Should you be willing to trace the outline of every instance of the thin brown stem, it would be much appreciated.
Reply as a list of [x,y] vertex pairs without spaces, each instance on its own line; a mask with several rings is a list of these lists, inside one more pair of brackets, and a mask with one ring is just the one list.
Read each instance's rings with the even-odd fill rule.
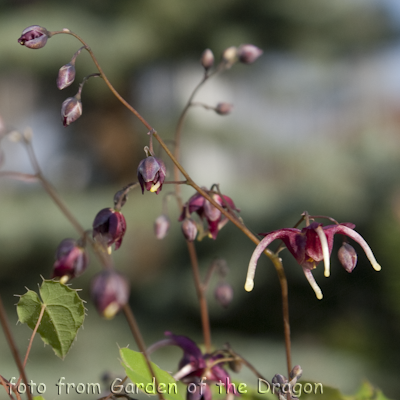
[[[3,306],[2,300],[0,295],[0,321],[7,340],[20,374],[25,385],[28,387],[28,382],[24,367],[21,361],[21,359],[13,337],[11,333],[5,310]],[[29,390],[27,391],[28,399],[33,400],[32,395]]]
[[[40,313],[38,319],[38,320],[32,333],[30,341],[28,346],[23,365],[25,369],[27,362],[32,345],[34,338],[39,327],[46,308],[46,304],[42,304]],[[21,376],[20,376],[17,382],[17,386],[19,386],[21,380]]]
[[190,257],[195,285],[197,294],[199,301],[201,317],[204,341],[206,353],[211,353],[211,335],[209,317],[206,297],[205,294],[205,288],[201,282],[196,251],[195,247],[193,242],[187,241],[187,244]]
[[11,394],[11,384],[6,382],[9,382],[7,381],[0,375],[0,383],[5,389],[7,393],[10,398],[10,399],[14,400],[14,398]]
[[65,29],[61,31],[51,32],[52,36],[56,34],[68,34],[73,36],[81,42],[85,47],[85,48],[89,53],[100,74],[104,81],[111,91],[120,102],[139,119],[142,124],[150,131],[153,129],[149,123],[119,94],[110,82],[104,73],[95,56],[91,49],[82,38],[73,32],[68,29]]
[[[132,310],[128,304],[125,304],[122,309],[127,320],[129,326],[140,351],[142,352],[144,356],[151,375],[155,380],[155,386],[158,387],[157,378],[155,374],[149,357],[147,353],[146,346],[140,331]],[[162,395],[157,389],[158,396],[160,400],[164,400]]]

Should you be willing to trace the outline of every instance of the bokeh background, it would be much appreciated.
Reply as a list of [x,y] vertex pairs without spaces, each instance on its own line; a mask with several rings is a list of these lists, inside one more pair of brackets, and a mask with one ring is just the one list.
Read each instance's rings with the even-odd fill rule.
[[[301,270],[286,250],[282,255],[289,283],[293,361],[303,367],[305,380],[319,381],[351,394],[366,378],[394,399],[399,391],[400,273],[398,258],[400,237],[400,3],[396,0],[228,0],[192,2],[181,0],[115,0],[57,1],[1,0],[0,5],[0,115],[8,129],[32,128],[34,147],[43,170],[82,225],[90,229],[94,216],[102,208],[111,206],[114,193],[128,183],[135,181],[137,164],[144,156],[143,147],[149,143],[145,130],[111,94],[100,79],[90,80],[83,89],[83,116],[66,129],[60,122],[61,102],[76,93],[81,78],[96,71],[88,54],[81,53],[77,61],[77,82],[60,93],[55,84],[57,72],[81,45],[69,35],[56,35],[43,49],[34,51],[18,45],[17,40],[24,28],[35,23],[51,30],[70,29],[88,41],[108,77],[120,93],[140,111],[165,140],[172,140],[179,113],[203,72],[198,60],[204,48],[211,48],[217,57],[229,46],[251,43],[263,48],[264,55],[252,66],[238,65],[207,83],[196,99],[214,105],[223,100],[234,104],[233,113],[225,118],[200,108],[192,109],[184,126],[182,163],[197,183],[209,187],[215,182],[235,201],[246,224],[256,233],[293,226],[303,211],[353,222],[372,248],[383,270],[375,273],[359,246],[358,268],[348,275],[335,257],[341,241],[338,237],[332,256],[332,276],[325,280],[320,267],[314,273],[325,297],[317,301]],[[114,255],[116,264],[132,281],[131,303],[148,345],[162,338],[166,329],[201,341],[200,322],[187,250],[177,220],[179,213],[172,198],[167,207],[172,224],[169,236],[160,242],[154,237],[153,222],[162,211],[162,199],[171,189],[166,185],[158,196],[134,190],[124,208],[128,228],[123,245]],[[248,260],[255,246],[229,223],[214,241],[205,239],[197,245],[203,277],[215,256],[225,258],[231,270],[228,277],[236,296],[226,311],[213,300],[214,278],[208,295],[214,345],[220,346],[227,341],[269,378],[285,371],[280,292],[276,274],[269,260],[260,260],[253,293],[246,293],[243,288]],[[56,247],[64,237],[76,237],[76,233],[38,184],[0,180],[0,290],[21,354],[25,353],[31,330],[17,323],[14,296],[50,277]],[[27,367],[28,379],[47,384],[46,398],[94,398],[86,395],[56,395],[55,382],[64,375],[66,382],[100,382],[104,371],[122,375],[117,346],[137,348],[121,315],[109,323],[98,317],[89,296],[90,279],[101,268],[93,256],[90,270],[72,284],[87,302],[87,320],[65,361],[59,360],[37,337]],[[28,159],[21,146],[3,139],[4,170],[31,171]],[[0,373],[7,378],[18,375],[4,336],[0,333]],[[181,354],[179,349],[168,349],[153,358],[165,369],[174,370]],[[236,379],[255,385],[257,380],[246,371]],[[193,192],[188,188],[182,189],[187,199]]]

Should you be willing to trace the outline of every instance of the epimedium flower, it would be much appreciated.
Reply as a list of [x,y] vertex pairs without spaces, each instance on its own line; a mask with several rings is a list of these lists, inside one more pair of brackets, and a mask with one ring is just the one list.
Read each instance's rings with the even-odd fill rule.
[[115,251],[121,246],[122,240],[126,230],[126,222],[125,218],[121,212],[111,208],[104,208],[97,214],[93,222],[93,237],[100,236],[104,240],[109,249],[109,253],[111,250],[111,245],[115,243]]
[[[176,335],[170,332],[165,332],[166,339],[157,342],[148,348],[149,354],[162,347],[172,345],[180,347],[183,351],[183,356],[179,362],[178,367],[178,372],[174,375],[174,379],[182,382],[188,385],[193,384],[198,385],[198,390],[194,393],[188,393],[188,400],[200,399],[211,400],[211,390],[209,386],[209,382],[229,382],[229,375],[218,360],[224,357],[222,354],[212,355],[214,354],[203,354],[194,341],[187,337],[182,335]],[[230,393],[234,392],[236,395],[236,390],[232,387],[227,389]]]
[[61,282],[64,283],[71,279],[80,275],[84,272],[88,265],[89,261],[87,254],[82,246],[80,246],[76,240],[67,238],[63,240],[59,245],[56,252],[56,260],[53,266],[53,274],[52,278],[59,277]]
[[21,37],[18,39],[18,43],[28,48],[35,49],[39,49],[45,46],[49,37],[51,37],[50,33],[48,32],[46,28],[36,25],[32,25],[34,26],[30,26],[23,30]]
[[96,308],[100,315],[107,319],[112,319],[128,301],[130,290],[127,280],[123,275],[113,270],[104,270],[94,277],[91,284],[91,296]]
[[251,44],[245,44],[240,46],[239,46],[237,50],[237,54],[239,61],[240,62],[246,64],[251,64],[255,62],[263,53],[263,51],[259,48]]
[[165,179],[166,171],[166,166],[162,160],[153,156],[148,156],[140,162],[138,168],[137,173],[139,182],[142,190],[142,194],[144,194],[144,187],[147,191],[156,192],[157,195],[161,190]]
[[[315,268],[320,261],[324,260],[324,275],[329,278],[330,272],[330,256],[332,251],[334,238],[334,234],[341,234],[350,238],[357,242],[362,248],[373,267],[376,271],[380,271],[381,267],[377,262],[370,248],[366,242],[354,229],[355,225],[351,223],[344,223],[325,226],[318,222],[314,222],[301,230],[294,228],[286,228],[262,234],[264,237],[257,246],[253,253],[249,263],[245,286],[245,291],[251,291],[254,286],[254,277],[258,259],[269,244],[278,239],[282,240],[287,248],[302,268],[305,275],[316,295],[318,299],[322,299],[322,293],[313,276],[311,270]],[[349,268],[344,268],[350,273]]]
[[[202,220],[205,220],[207,224],[209,236],[215,240],[217,237],[219,231],[229,220],[213,205],[200,194],[196,193],[187,201],[179,218],[179,221],[183,221],[190,214],[196,212]],[[230,209],[234,211],[241,211],[235,205],[232,199],[225,195],[220,196],[220,195],[212,191],[207,191],[210,196],[212,197],[215,202],[225,209]]]

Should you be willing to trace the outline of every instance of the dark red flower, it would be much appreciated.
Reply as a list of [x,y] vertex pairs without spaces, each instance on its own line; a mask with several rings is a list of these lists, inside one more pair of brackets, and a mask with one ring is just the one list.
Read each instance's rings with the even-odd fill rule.
[[44,47],[47,42],[47,40],[50,36],[49,32],[43,27],[36,25],[27,28],[23,31],[21,37],[17,40],[20,44],[28,48],[34,49],[38,49]]
[[77,241],[73,239],[64,239],[59,245],[57,249],[56,256],[56,260],[53,267],[53,274],[52,278],[58,277],[62,278],[60,280],[64,283],[69,280],[82,274],[88,266],[89,260],[84,248],[78,245]]
[[302,267],[306,277],[315,292],[318,299],[322,299],[322,294],[321,290],[316,283],[311,271],[315,268],[320,261],[324,260],[325,268],[324,274],[327,278],[330,274],[330,257],[333,246],[334,234],[341,234],[349,237],[360,244],[375,270],[378,271],[382,268],[377,262],[370,248],[363,238],[353,229],[355,225],[351,223],[346,223],[324,226],[318,222],[314,222],[301,230],[294,228],[287,228],[261,234],[265,236],[257,246],[253,253],[249,264],[245,287],[245,291],[252,291],[254,284],[254,278],[257,262],[263,252],[271,242],[278,239],[282,240],[287,248]]
[[[216,239],[219,231],[229,220],[213,205],[200,194],[196,192],[186,203],[180,216],[179,221],[184,220],[188,214],[195,212],[204,220],[207,222],[209,236],[214,239]],[[215,202],[225,209],[229,208],[234,211],[240,211],[235,205],[230,197],[223,195],[221,196],[213,191],[208,191],[209,195],[213,198]]]
[[[165,336],[169,338],[159,341],[148,348],[149,354],[159,348],[169,345],[174,345],[180,347],[184,353],[178,365],[179,370],[174,376],[175,380],[179,380],[186,384],[192,384],[199,385],[199,390],[195,392],[193,397],[187,397],[191,400],[198,399],[211,400],[211,391],[208,385],[209,382],[220,382],[224,383],[229,382],[229,375],[222,366],[222,363],[218,363],[218,359],[223,358],[222,354],[215,355],[203,354],[194,341],[185,336],[179,335],[175,335],[170,332],[165,332]],[[203,376],[207,383],[202,382]]]
[[165,179],[166,172],[166,168],[164,162],[160,159],[153,156],[149,156],[142,160],[139,164],[137,173],[138,177],[142,190],[143,195],[145,187],[147,191],[156,192],[157,195],[161,191],[163,183]]
[[93,223],[93,237],[100,235],[109,247],[115,242],[115,251],[119,248],[126,230],[126,221],[122,213],[113,209],[109,208],[105,208],[100,211],[96,216]]

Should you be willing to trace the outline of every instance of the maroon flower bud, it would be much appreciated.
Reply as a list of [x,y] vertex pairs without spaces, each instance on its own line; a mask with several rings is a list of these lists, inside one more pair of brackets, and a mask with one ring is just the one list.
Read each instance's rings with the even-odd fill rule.
[[233,46],[224,50],[222,57],[223,60],[227,66],[227,68],[230,68],[233,64],[237,62],[238,58],[237,50],[239,50],[235,47]]
[[259,48],[253,45],[249,44],[247,44],[239,46],[237,53],[240,62],[246,64],[251,64],[255,62],[263,53],[263,51]]
[[165,214],[161,215],[155,220],[154,227],[155,234],[157,239],[162,239],[166,236],[170,226],[170,221],[169,219]]
[[197,233],[197,228],[196,224],[193,219],[189,218],[185,218],[183,221],[181,226],[183,234],[188,241],[191,242],[195,240]]
[[241,360],[239,359],[234,359],[236,360],[230,361],[229,360],[229,364],[228,362],[229,367],[233,372],[238,373],[241,371],[243,365]]
[[220,115],[229,115],[233,107],[233,105],[228,103],[222,102],[220,103],[218,103],[215,109],[215,112]]
[[99,235],[104,239],[109,247],[115,242],[115,251],[119,248],[126,230],[126,221],[122,213],[113,209],[109,208],[105,208],[100,211],[96,216],[93,223],[93,237],[97,237]]
[[43,27],[36,25],[34,25],[27,28],[23,31],[21,37],[17,40],[20,44],[28,48],[34,49],[38,49],[44,47],[47,41],[50,36],[49,32]]
[[61,112],[61,116],[63,123],[64,126],[66,127],[79,118],[82,114],[82,103],[80,99],[80,95],[76,95],[75,97],[70,97],[65,100],[62,105]]
[[220,283],[216,288],[214,294],[215,297],[219,304],[225,308],[229,307],[228,306],[231,302],[233,298],[233,289],[231,285],[227,283]]
[[71,239],[64,239],[59,245],[57,249],[56,256],[56,260],[53,267],[53,274],[52,278],[58,277],[62,278],[59,280],[64,283],[69,280],[80,275],[84,272],[88,265],[89,261],[88,257],[83,247],[79,246],[75,240]]
[[139,164],[137,173],[138,177],[142,190],[142,195],[144,192],[144,186],[147,191],[156,192],[157,195],[161,191],[163,183],[165,179],[166,172],[166,168],[164,162],[160,159],[153,156],[149,156],[141,161]]
[[213,53],[210,49],[206,49],[202,54],[201,59],[201,63],[205,70],[207,71],[213,66],[214,62],[214,57]]
[[69,86],[74,82],[75,76],[75,68],[74,63],[68,63],[60,68],[57,79],[57,86],[59,90],[61,90]]
[[105,270],[96,275],[93,279],[91,286],[91,295],[96,308],[100,315],[107,319],[112,319],[128,301],[130,289],[126,278],[118,272],[111,270]]
[[340,262],[347,272],[351,273],[352,271],[355,267],[357,263],[357,254],[355,250],[351,245],[346,242],[344,242],[342,246],[340,248],[338,252],[338,257]]
[[297,380],[301,378],[303,371],[300,365],[295,365],[290,373],[290,379],[292,379],[296,378]]

